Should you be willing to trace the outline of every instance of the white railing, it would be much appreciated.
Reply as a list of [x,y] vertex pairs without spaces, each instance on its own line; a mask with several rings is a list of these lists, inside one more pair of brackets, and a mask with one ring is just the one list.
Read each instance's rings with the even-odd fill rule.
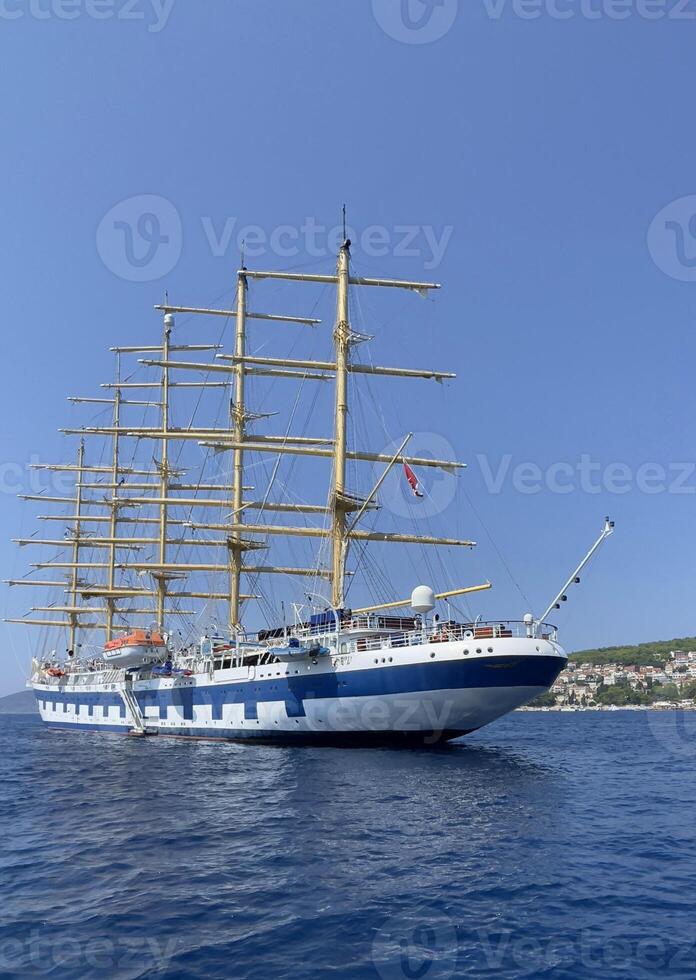
[[[296,637],[302,641],[312,640],[330,648],[336,653],[348,652],[342,645],[347,643],[349,650],[359,652],[389,650],[442,642],[457,641],[471,644],[471,652],[486,652],[486,641],[514,638],[534,638],[557,641],[557,627],[545,623],[533,625],[520,621],[494,621],[469,623],[435,622],[413,628],[413,618],[361,615],[343,620],[337,636],[335,623],[287,629],[287,638]],[[244,643],[213,655],[203,653],[199,650],[171,657],[177,670],[189,670],[195,674],[207,673],[211,675],[220,667],[239,666],[249,663],[248,655],[257,656],[259,663],[275,659],[270,649],[281,641],[281,637],[268,637],[265,646],[253,642],[248,646]],[[46,674],[46,662],[33,660],[31,682],[54,686],[58,680],[62,686],[71,688],[95,685],[124,683],[128,675],[125,668],[115,668],[101,660],[89,660],[89,666],[79,661],[63,665],[64,676],[57,678]],[[152,672],[146,666],[137,671],[137,680],[147,680],[163,676]]]
[[[556,641],[557,628],[550,624],[542,624],[536,627],[521,621],[491,621],[466,624],[447,622],[430,623],[422,627],[413,628],[413,620],[404,620],[407,628],[399,629],[391,625],[395,620],[390,620],[389,628],[383,625],[386,618],[380,617],[381,623],[374,616],[359,616],[342,622],[338,640],[354,643],[359,652],[401,648],[429,643],[456,641],[471,641],[472,650],[484,649],[483,645],[486,641],[513,638],[537,638]],[[305,627],[288,631],[288,636],[294,636],[301,640],[309,638],[328,646],[336,647],[336,630],[323,625],[320,633],[313,627]],[[357,632],[369,634],[356,637],[350,635]],[[278,644],[276,640],[269,640],[269,644]],[[369,631],[376,635],[370,636]]]
[[39,665],[33,670],[31,678],[33,683],[41,683],[54,686],[57,681],[64,687],[72,688],[123,682],[126,677],[126,669],[103,666],[88,670],[85,665],[78,663],[65,664],[60,667],[64,674],[59,677],[50,675]]

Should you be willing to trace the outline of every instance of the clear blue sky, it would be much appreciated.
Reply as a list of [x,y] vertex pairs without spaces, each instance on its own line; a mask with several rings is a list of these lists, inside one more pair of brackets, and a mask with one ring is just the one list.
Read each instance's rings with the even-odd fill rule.
[[[678,203],[659,220],[648,248],[648,229],[662,208],[696,192],[693,23],[671,15],[649,20],[634,6],[625,19],[613,19],[609,3],[560,3],[574,15],[560,20],[543,4],[536,19],[521,18],[511,4],[448,1],[431,11],[418,0],[403,15],[399,3],[251,0],[157,3],[60,6],[59,0],[4,0],[0,14],[3,233],[0,240],[3,322],[1,463],[5,488],[33,454],[48,462],[67,453],[55,428],[71,419],[65,395],[91,392],[112,371],[108,345],[159,329],[150,310],[166,289],[183,302],[212,302],[230,291],[237,263],[236,231],[244,225],[257,225],[268,238],[287,225],[250,265],[331,267],[305,251],[328,249],[324,238],[310,243],[306,219],[331,228],[347,201],[358,271],[436,279],[445,285],[433,306],[408,296],[375,356],[383,363],[429,364],[458,371],[460,383],[448,392],[444,419],[439,394],[419,388],[416,428],[443,434],[467,463],[466,490],[536,612],[540,611],[597,533],[607,512],[617,520],[617,533],[559,618],[568,649],[694,634],[696,473],[683,470],[690,493],[676,492],[674,467],[694,459],[694,309],[692,201]],[[155,204],[173,267],[162,279],[118,255],[118,239],[96,234],[103,217],[120,202],[145,194],[171,201],[182,228]],[[518,617],[526,607],[473,513],[456,514],[456,526],[482,542],[466,569],[467,582],[490,576],[497,587],[476,609],[491,616]],[[552,492],[544,482],[553,463],[576,465],[588,455],[606,484],[610,464],[627,464],[627,493],[587,492],[576,475],[567,494]],[[19,688],[29,644],[22,630],[3,627],[6,667],[0,693]],[[34,508],[2,493],[1,541],[32,530]],[[3,578],[24,573],[30,554],[0,542]],[[544,475],[539,493],[523,493],[512,473],[522,463],[536,464]],[[664,485],[651,494],[637,485],[646,462],[666,468]],[[511,455],[500,493],[491,493],[484,476]],[[3,611],[18,613],[33,597],[4,589]],[[380,255],[363,234],[371,224],[387,242]],[[228,246],[217,237],[228,219],[236,219]],[[403,225],[418,232],[404,257]],[[447,243],[441,256],[428,236]]]

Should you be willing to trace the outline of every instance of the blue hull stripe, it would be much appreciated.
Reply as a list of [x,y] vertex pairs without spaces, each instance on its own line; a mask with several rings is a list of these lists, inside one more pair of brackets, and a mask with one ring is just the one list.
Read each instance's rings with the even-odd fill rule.
[[[321,698],[370,697],[442,690],[506,687],[550,687],[567,661],[556,656],[535,656],[494,656],[472,660],[438,661],[414,665],[392,665],[383,668],[280,677],[214,685],[184,686],[148,691],[135,691],[142,712],[151,718],[146,708],[157,708],[160,720],[166,720],[169,705],[179,707],[183,721],[193,721],[195,706],[210,705],[213,720],[222,720],[223,705],[243,704],[245,720],[258,720],[258,703],[284,701],[289,718],[305,717],[304,701]],[[94,706],[119,706],[121,717],[125,717],[125,709],[119,695],[114,692],[35,692],[37,699],[54,705],[87,705],[92,718]]]
[[78,730],[91,731],[98,731],[119,734],[127,734],[131,731],[131,727],[127,725],[107,724],[102,725],[98,724],[88,723],[59,722],[48,719],[45,723],[48,728],[74,731]]

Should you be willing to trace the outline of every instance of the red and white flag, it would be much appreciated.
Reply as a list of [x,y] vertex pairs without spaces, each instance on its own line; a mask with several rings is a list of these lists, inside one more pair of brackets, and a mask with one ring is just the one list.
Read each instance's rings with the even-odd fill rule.
[[415,474],[408,464],[404,463],[403,466],[405,476],[411,488],[414,495],[419,498],[423,498],[424,495],[421,489],[417,478]]

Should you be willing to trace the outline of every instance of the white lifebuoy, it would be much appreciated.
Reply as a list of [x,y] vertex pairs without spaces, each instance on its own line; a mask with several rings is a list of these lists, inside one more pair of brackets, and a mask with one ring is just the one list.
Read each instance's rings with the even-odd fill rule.
[[474,637],[474,632],[471,630],[465,630],[462,636],[466,639],[473,639]]

